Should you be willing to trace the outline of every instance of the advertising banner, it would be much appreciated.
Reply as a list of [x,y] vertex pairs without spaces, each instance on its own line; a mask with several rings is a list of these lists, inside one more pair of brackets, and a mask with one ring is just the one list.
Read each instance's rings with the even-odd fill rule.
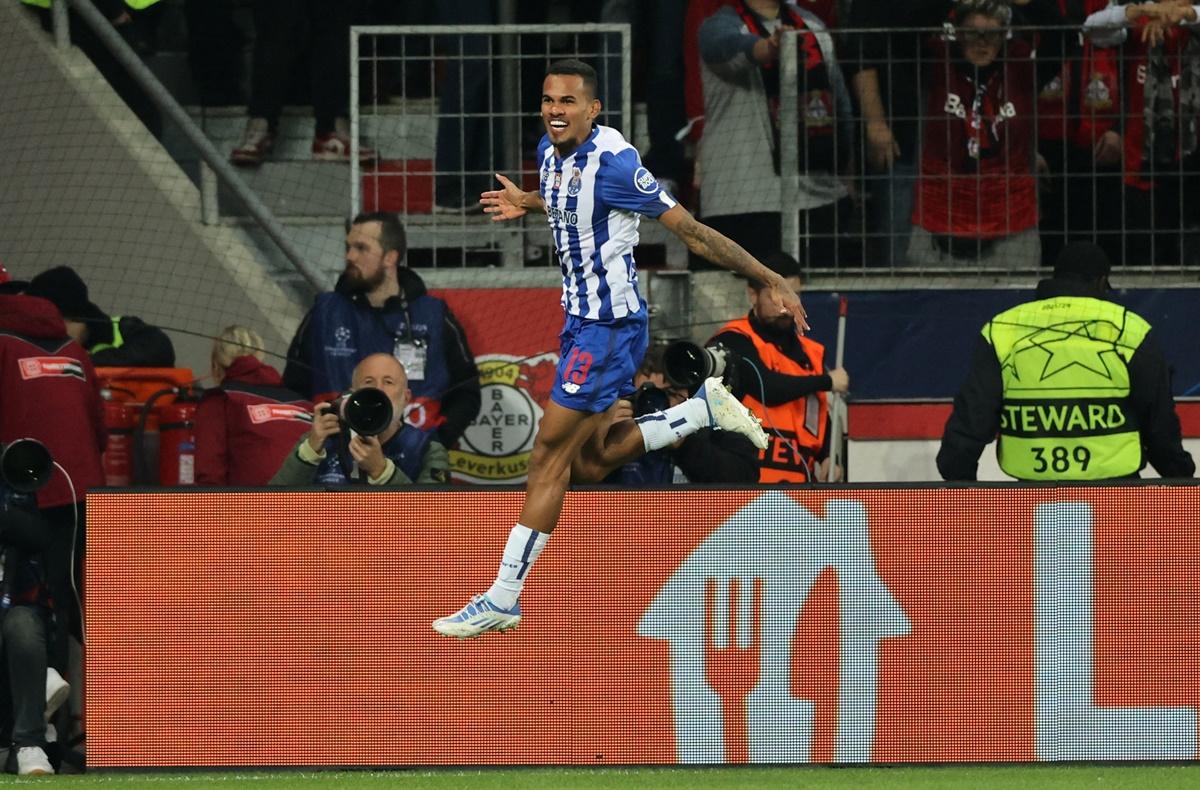
[[439,290],[434,294],[445,299],[462,326],[480,372],[482,391],[482,408],[455,448],[450,448],[451,477],[455,482],[470,483],[513,484],[525,482],[534,435],[552,386],[559,355],[558,334],[562,326],[561,290],[545,288]]
[[1191,760],[1197,758],[1200,652],[1196,615],[1200,488],[1190,485],[1057,487],[572,491],[558,529],[529,577],[520,629],[471,641],[439,638],[428,625],[488,587],[522,494],[516,491],[91,493],[88,497],[86,704],[89,766],[738,763],[1095,760]]

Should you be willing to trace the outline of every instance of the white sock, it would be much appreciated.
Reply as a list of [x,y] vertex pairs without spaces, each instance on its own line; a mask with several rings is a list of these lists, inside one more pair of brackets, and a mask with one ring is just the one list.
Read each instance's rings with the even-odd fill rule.
[[523,588],[528,571],[547,543],[550,535],[533,530],[518,523],[511,531],[506,544],[495,582],[486,594],[493,604],[505,609],[511,609],[515,604]]
[[635,420],[642,434],[645,448],[647,452],[667,447],[701,429],[709,426],[710,421],[707,403],[699,398],[691,398],[678,405],[640,417]]

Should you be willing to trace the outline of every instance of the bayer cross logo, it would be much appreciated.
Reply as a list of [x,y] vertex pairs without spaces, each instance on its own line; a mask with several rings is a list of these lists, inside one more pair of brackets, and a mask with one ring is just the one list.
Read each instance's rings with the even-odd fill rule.
[[503,354],[486,354],[476,358],[480,373],[482,403],[478,414],[463,433],[458,448],[450,450],[451,470],[455,480],[474,483],[499,483],[522,482],[526,476],[535,433],[543,412],[541,404],[548,398],[554,380],[558,355],[552,352],[525,357]]

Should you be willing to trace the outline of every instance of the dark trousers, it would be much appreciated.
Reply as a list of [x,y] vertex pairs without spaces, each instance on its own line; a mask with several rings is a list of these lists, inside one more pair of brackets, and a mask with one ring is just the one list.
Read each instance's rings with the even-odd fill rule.
[[1200,202],[1194,195],[1200,184],[1196,171],[1197,159],[1193,158],[1175,173],[1154,175],[1154,186],[1149,191],[1126,186],[1123,193],[1124,239],[1123,253],[1113,260],[1120,260],[1126,265],[1147,265],[1180,266],[1186,249],[1194,245],[1198,234],[1197,225],[1200,221]]
[[349,27],[352,20],[353,4],[347,0],[254,0],[253,9],[255,32],[249,116],[266,118],[273,130],[277,125],[294,68],[301,54],[306,55],[315,123],[315,135],[331,133],[336,117],[348,117],[349,95]]
[[1039,230],[1042,243],[1042,265],[1052,266],[1061,248],[1072,241],[1091,241],[1103,247],[1114,262],[1121,260],[1120,230],[1122,226],[1119,195],[1123,186],[1118,165],[1098,169],[1090,152],[1061,141],[1042,141],[1038,149],[1048,165],[1048,172],[1039,178]]
[[0,700],[9,703],[4,709],[11,711],[12,729],[11,743],[16,747],[44,746],[47,660],[46,617],[41,608],[22,605],[18,605],[0,612],[0,652],[4,659],[4,682],[0,684]]
[[55,603],[57,615],[54,619],[56,626],[49,638],[50,664],[66,674],[68,666],[68,638],[73,637],[82,644],[82,616],[76,590],[82,590],[82,572],[85,544],[84,509],[81,503],[77,526],[72,505],[44,508],[40,511],[52,532],[51,542],[44,554],[46,580]]
[[[477,205],[480,192],[494,187],[493,173],[500,168],[503,153],[499,121],[490,117],[468,117],[500,112],[497,92],[491,89],[491,76],[498,63],[488,57],[495,54],[496,39],[485,34],[443,36],[440,41],[447,49],[445,75],[438,88],[438,121],[436,141],[436,203],[449,207]],[[439,0],[434,8],[436,24],[492,24],[496,22],[494,3],[481,0]]]

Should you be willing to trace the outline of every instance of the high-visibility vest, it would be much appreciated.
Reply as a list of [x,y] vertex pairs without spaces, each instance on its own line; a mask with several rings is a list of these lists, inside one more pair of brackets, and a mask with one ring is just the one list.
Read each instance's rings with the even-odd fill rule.
[[[130,8],[136,10],[142,10],[156,4],[160,0],[124,0],[125,4]],[[51,0],[22,0],[25,4],[33,6],[47,9],[51,7]]]
[[1112,302],[1086,297],[1057,297],[1021,304],[997,315],[982,330],[999,360],[1003,389],[1001,424],[997,450],[1000,469],[1020,480],[1092,480],[1118,478],[1135,474],[1144,466],[1137,416],[1130,411],[1128,363],[1150,330],[1149,324],[1138,315]]
[[[806,482],[814,479],[816,458],[824,443],[828,414],[828,393],[822,392],[769,408],[755,396],[758,383],[755,377],[742,374],[746,392],[742,401],[762,422],[769,440],[768,448],[759,452],[759,483]],[[726,323],[717,333],[732,331],[744,335],[752,341],[760,358],[770,371],[786,375],[799,376],[821,375],[826,372],[823,366],[824,346],[806,337],[798,338],[813,367],[808,369],[784,354],[779,348],[760,337],[753,329],[746,316]]]
[[112,340],[108,343],[97,344],[88,348],[89,354],[94,354],[109,349],[120,348],[125,342],[120,330],[120,326],[121,316],[111,316],[112,330]]

